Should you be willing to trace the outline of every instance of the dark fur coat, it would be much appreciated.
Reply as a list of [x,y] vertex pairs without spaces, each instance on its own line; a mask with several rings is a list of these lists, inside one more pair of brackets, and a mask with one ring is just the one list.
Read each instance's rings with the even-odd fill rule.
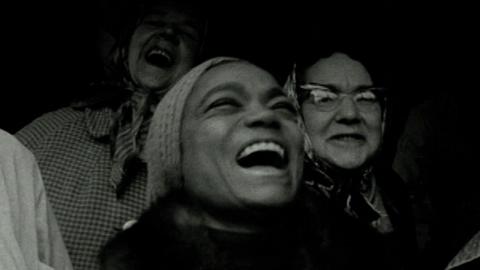
[[382,240],[376,234],[349,217],[329,206],[328,199],[307,192],[295,204],[286,221],[282,226],[267,233],[255,235],[246,235],[216,231],[204,228],[179,226],[172,222],[173,210],[171,199],[160,201],[143,215],[135,225],[121,233],[106,246],[101,256],[103,270],[141,270],[145,269],[180,270],[287,270],[334,269],[397,269],[391,262],[387,249],[383,248]]

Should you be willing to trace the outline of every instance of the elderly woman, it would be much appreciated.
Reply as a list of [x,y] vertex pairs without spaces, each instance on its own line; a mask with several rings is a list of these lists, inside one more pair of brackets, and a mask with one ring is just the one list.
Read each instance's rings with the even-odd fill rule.
[[[154,205],[132,227],[122,232],[103,249],[102,260],[104,269],[333,269],[350,269],[354,267],[370,266],[370,269],[381,269],[372,258],[380,253],[363,252],[364,241],[352,241],[350,235],[360,230],[342,221],[345,216],[330,207],[328,201],[319,196],[313,202],[303,191],[301,180],[304,154],[303,147],[304,136],[299,127],[299,116],[293,105],[277,82],[270,74],[250,63],[235,59],[215,58],[204,63],[186,74],[164,98],[155,111],[146,145],[149,170],[147,193]],[[359,235],[369,235],[364,231]]]
[[[43,173],[46,189],[55,212],[74,266],[78,270],[98,269],[97,256],[102,246],[129,221],[138,217],[146,208],[145,188],[146,178],[146,166],[140,155],[142,151],[151,117],[156,104],[178,79],[197,63],[205,39],[206,19],[202,9],[193,1],[149,0],[133,1],[127,0],[126,15],[115,20],[115,43],[109,52],[105,65],[106,73],[102,81],[89,88],[93,95],[75,104],[44,115],[18,132],[17,136],[34,154]],[[121,1],[108,1],[120,5]]]
[[378,70],[371,60],[354,51],[333,46],[330,48],[322,47],[304,51],[298,58],[295,70],[287,84],[290,94],[296,99],[303,118],[306,131],[306,163],[304,179],[310,190],[328,196],[337,207],[344,211],[362,226],[367,226],[390,241],[391,253],[399,258],[398,263],[407,261],[412,258],[415,248],[413,225],[407,197],[400,179],[390,170],[386,170],[379,159],[385,130],[387,113],[386,90],[381,86],[384,81],[378,73],[370,73]]

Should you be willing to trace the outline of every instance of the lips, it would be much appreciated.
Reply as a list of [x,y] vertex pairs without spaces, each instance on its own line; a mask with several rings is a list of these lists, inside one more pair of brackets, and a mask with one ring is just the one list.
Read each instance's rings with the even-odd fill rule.
[[154,47],[148,50],[146,55],[145,58],[147,62],[155,66],[162,68],[166,68],[171,67],[174,63],[174,57],[172,52],[165,48],[163,48],[159,46],[154,46]]
[[268,167],[272,167],[278,169],[282,169],[286,167],[288,163],[288,160],[285,148],[277,142],[269,141],[258,141],[248,145],[241,150],[238,154],[236,159],[239,166],[246,168],[250,168],[258,166]]
[[344,133],[342,134],[337,134],[330,137],[329,140],[341,143],[353,143],[357,144],[359,143],[363,143],[366,141],[366,137],[364,135],[357,133]]

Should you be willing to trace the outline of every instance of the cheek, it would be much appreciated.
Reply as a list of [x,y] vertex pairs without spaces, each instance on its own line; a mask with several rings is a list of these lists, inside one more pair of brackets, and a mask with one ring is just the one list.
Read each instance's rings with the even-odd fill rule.
[[191,159],[197,158],[199,162],[210,160],[220,155],[227,136],[227,127],[222,121],[203,121],[199,126],[191,122],[189,126],[187,123],[184,127],[188,127],[183,132],[182,142],[183,142],[185,156],[189,155]]
[[224,148],[226,139],[224,125],[217,123],[202,123],[202,125],[192,126],[187,129],[183,134],[183,170],[185,178],[185,190],[203,205],[210,207],[218,207],[228,201],[231,193],[225,180],[228,176],[228,170],[226,170],[228,163],[225,162],[228,158],[225,153],[229,150]]
[[182,65],[184,70],[182,71],[187,71],[194,66],[197,52],[197,48],[196,46],[189,43],[182,42],[180,48],[180,52],[181,58],[180,65]]
[[131,70],[134,70],[137,65],[137,61],[140,55],[141,47],[139,43],[139,39],[135,34],[132,38],[128,48],[128,55],[127,57],[128,61],[128,65]]
[[316,140],[317,141],[322,140],[327,134],[328,129],[331,118],[328,113],[322,112],[318,112],[308,106],[304,106],[302,109],[302,114],[303,114],[306,131],[308,135],[311,139],[314,144]]
[[[184,176],[185,188],[190,194],[201,194],[205,192],[205,186],[211,186],[208,180],[211,179],[210,174],[215,173],[212,167],[214,155],[212,148],[207,146],[211,143],[208,139],[212,138],[207,134],[203,133],[201,129],[195,128],[193,127],[183,131],[182,143],[182,168]],[[197,183],[203,183],[200,185]]]
[[137,57],[140,53],[142,49],[142,48],[149,39],[153,31],[149,31],[144,29],[140,26],[132,35],[129,45],[129,57],[131,54],[132,58]]
[[378,147],[381,141],[383,136],[382,123],[382,118],[380,113],[373,114],[364,116],[365,121],[365,125],[368,133],[369,138],[369,142],[372,146],[373,147]]

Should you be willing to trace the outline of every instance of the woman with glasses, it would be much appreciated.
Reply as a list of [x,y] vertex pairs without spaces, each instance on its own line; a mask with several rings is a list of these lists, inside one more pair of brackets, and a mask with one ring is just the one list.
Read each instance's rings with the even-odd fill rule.
[[[288,91],[298,102],[298,107],[303,117],[306,134],[306,157],[304,179],[309,189],[321,196],[327,196],[342,211],[350,218],[345,221],[356,223],[361,227],[367,227],[374,232],[373,236],[384,240],[386,250],[391,256],[379,256],[378,260],[390,261],[393,266],[407,265],[415,252],[415,241],[411,216],[407,197],[401,181],[385,164],[381,151],[387,121],[387,93],[385,79],[376,67],[371,60],[359,51],[333,46],[326,48],[324,44],[317,46],[308,45],[313,49],[307,49],[297,56],[295,68],[287,82]],[[373,241],[365,244],[366,248],[373,245]]]

